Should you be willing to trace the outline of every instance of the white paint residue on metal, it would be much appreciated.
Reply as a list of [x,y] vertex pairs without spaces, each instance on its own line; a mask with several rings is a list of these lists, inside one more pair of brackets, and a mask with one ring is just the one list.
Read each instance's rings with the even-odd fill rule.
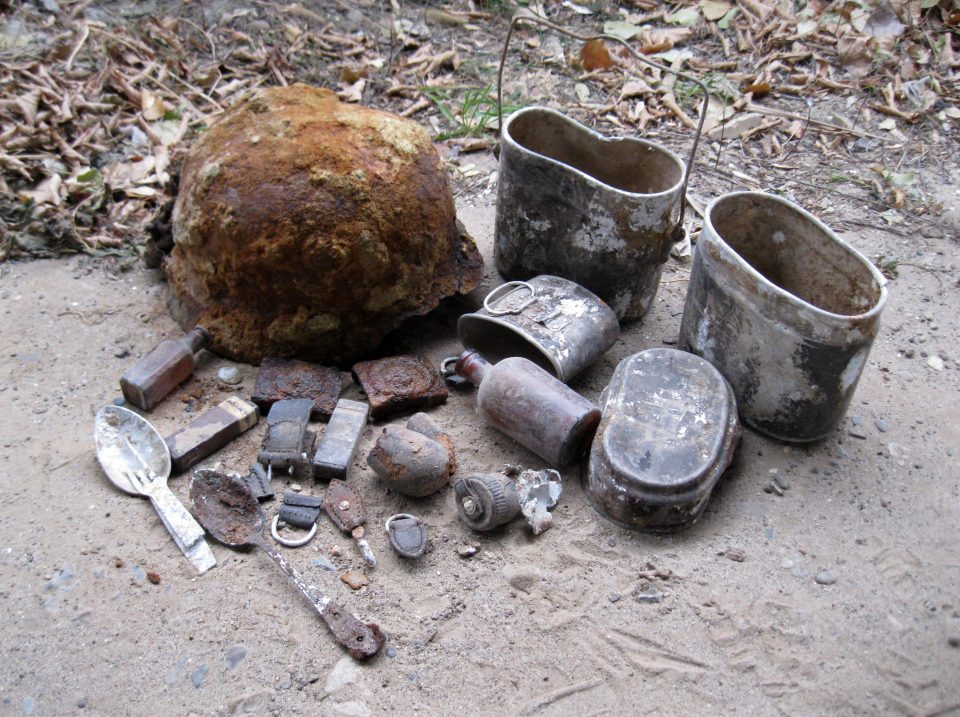
[[588,312],[588,306],[586,302],[581,299],[562,299],[560,302],[560,309],[562,313],[569,316],[582,317]]
[[710,337],[710,324],[708,315],[705,312],[701,317],[697,327],[696,346],[703,358],[712,363],[714,359],[713,352],[715,345],[715,340]]

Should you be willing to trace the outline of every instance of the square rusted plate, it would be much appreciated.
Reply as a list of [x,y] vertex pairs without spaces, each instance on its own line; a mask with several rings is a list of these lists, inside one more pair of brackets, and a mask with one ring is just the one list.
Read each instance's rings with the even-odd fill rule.
[[412,355],[399,355],[355,364],[352,368],[354,375],[368,397],[372,419],[378,420],[394,414],[418,411],[424,408],[445,403],[448,393],[437,367],[424,357]]
[[268,357],[263,359],[256,378],[252,401],[259,406],[262,413],[266,414],[275,402],[286,399],[311,399],[314,403],[311,413],[312,420],[328,421],[334,410],[341,391],[340,370],[298,360],[273,358]]

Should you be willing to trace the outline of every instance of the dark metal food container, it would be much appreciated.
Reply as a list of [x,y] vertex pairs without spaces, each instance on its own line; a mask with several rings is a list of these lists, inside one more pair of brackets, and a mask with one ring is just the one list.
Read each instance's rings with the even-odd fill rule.
[[594,294],[578,284],[560,277],[541,275],[524,282],[508,282],[492,290],[485,299],[483,308],[473,313],[464,314],[458,321],[458,333],[465,347],[475,349],[493,363],[511,356],[520,356],[528,359],[566,383],[593,363],[615,343],[620,333],[619,323],[611,308]]
[[625,358],[616,368],[602,402],[602,418],[592,445],[584,486],[592,505],[602,514],[623,527],[652,532],[669,532],[689,527],[700,517],[717,481],[729,465],[741,435],[733,391],[722,375],[708,362],[694,355],[673,349],[650,349]]

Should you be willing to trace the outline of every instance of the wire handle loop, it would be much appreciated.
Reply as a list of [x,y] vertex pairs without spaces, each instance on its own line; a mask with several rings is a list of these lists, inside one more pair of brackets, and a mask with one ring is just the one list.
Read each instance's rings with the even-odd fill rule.
[[502,79],[510,41],[515,28],[522,23],[538,25],[583,42],[602,40],[614,42],[622,46],[637,60],[647,65],[672,74],[696,84],[703,91],[703,99],[697,127],[688,157],[682,186],[680,212],[678,227],[682,227],[685,210],[688,184],[708,107],[709,92],[706,86],[700,79],[682,71],[654,61],[638,53],[623,39],[608,34],[582,35],[563,28],[543,18],[530,15],[515,15],[512,20],[505,39],[499,65],[497,79],[498,129],[502,140],[503,126]]

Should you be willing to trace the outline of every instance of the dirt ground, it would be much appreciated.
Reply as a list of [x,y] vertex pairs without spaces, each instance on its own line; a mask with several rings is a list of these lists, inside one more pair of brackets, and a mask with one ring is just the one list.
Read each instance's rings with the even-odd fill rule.
[[[350,474],[370,511],[370,541],[379,561],[368,586],[354,593],[337,574],[364,567],[352,542],[323,519],[313,544],[285,552],[308,579],[387,632],[387,651],[364,665],[356,663],[333,643],[316,614],[264,555],[213,546],[219,565],[199,578],[177,549],[148,503],[113,490],[94,459],[93,414],[118,396],[118,377],[133,360],[177,328],[165,311],[162,275],[136,267],[119,274],[81,257],[0,266],[0,481],[0,614],[3,620],[0,711],[4,714],[491,714],[554,715],[695,714],[955,714],[960,712],[960,560],[957,555],[960,502],[957,324],[957,251],[950,224],[939,235],[898,240],[899,255],[911,257],[891,286],[883,324],[845,424],[825,440],[809,446],[785,446],[746,429],[735,463],[695,527],[667,538],[640,534],[614,527],[587,504],[576,469],[568,471],[554,529],[534,539],[520,521],[492,534],[474,535],[458,520],[450,489],[420,501],[387,494],[363,459],[382,427],[370,424]],[[461,196],[458,212],[486,255],[488,274],[480,290],[405,328],[394,346],[439,359],[459,350],[453,321],[500,281],[492,271],[493,194]],[[596,401],[618,361],[641,349],[671,344],[678,333],[687,266],[671,259],[652,312],[640,323],[625,327],[620,341],[573,386]],[[452,434],[463,473],[496,470],[506,462],[542,468],[539,459],[480,422],[472,391],[456,392],[430,414]],[[163,434],[226,397],[215,375],[225,361],[207,354],[197,374],[149,415]],[[433,549],[419,562],[405,562],[389,551],[381,521],[397,511],[416,513],[429,525]],[[201,465],[242,471],[254,461],[264,422]],[[844,236],[868,255],[891,251],[887,236],[848,231]],[[242,366],[241,395],[249,395],[256,367]],[[187,500],[187,478],[172,478],[173,491]],[[457,548],[478,544],[476,556],[462,558]]]
[[[484,253],[488,268],[481,288],[398,330],[383,350],[421,353],[436,361],[460,351],[455,320],[500,282],[492,263],[496,159],[489,125],[466,127],[467,101],[440,81],[489,90],[512,3],[488,2],[480,16],[426,16],[427,3],[319,2],[282,14],[274,3],[85,2],[12,3],[32,38],[18,61],[16,94],[29,96],[40,60],[51,63],[40,109],[83,153],[58,170],[43,163],[61,151],[46,129],[5,148],[25,161],[26,175],[5,174],[13,192],[36,188],[48,172],[63,173],[63,204],[32,190],[52,237],[67,207],[84,230],[67,248],[97,254],[0,264],[0,715],[503,715],[960,715],[960,392],[960,230],[956,82],[943,79],[935,102],[916,110],[902,93],[880,102],[880,89],[897,72],[956,74],[951,55],[919,62],[891,59],[866,80],[846,72],[817,33],[811,59],[790,59],[798,37],[773,43],[766,24],[746,13],[723,33],[703,23],[682,47],[694,47],[703,76],[739,69],[735,97],[764,60],[763,81],[789,83],[763,101],[795,118],[742,140],[703,140],[690,189],[697,203],[742,188],[778,191],[811,210],[889,274],[889,302],[847,419],[828,438],[809,446],[787,446],[746,429],[734,463],[695,527],[662,538],[619,529],[593,510],[580,487],[581,467],[566,471],[554,528],[535,538],[521,521],[487,535],[472,534],[458,519],[450,489],[417,501],[386,492],[364,459],[385,424],[369,424],[349,476],[364,496],[377,568],[365,569],[355,546],[323,517],[313,544],[283,551],[306,578],[388,634],[386,650],[368,663],[356,663],[334,643],[316,614],[266,556],[212,544],[219,565],[200,577],[179,552],[148,502],[117,492],[93,455],[93,415],[119,396],[120,373],[161,339],[181,334],[165,309],[167,289],[161,272],[142,268],[143,224],[175,186],[158,178],[149,200],[142,185],[84,188],[93,168],[125,167],[148,148],[166,157],[166,143],[133,141],[148,99],[165,87],[166,115],[190,117],[191,133],[204,125],[168,87],[169,71],[200,83],[212,57],[223,74],[214,100],[195,87],[183,95],[209,113],[255,86],[296,79],[359,93],[364,103],[408,112],[440,138],[455,184],[459,215]],[[647,126],[623,74],[570,73],[547,38],[529,33],[508,68],[507,88],[595,123],[612,122],[685,153],[691,133],[664,114]],[[619,361],[642,349],[673,345],[678,335],[690,263],[671,258],[653,308],[572,386],[596,402]],[[461,473],[496,471],[505,463],[541,468],[544,462],[481,422],[470,389],[429,412],[454,437]],[[243,383],[230,389],[216,379],[226,360],[205,353],[197,373],[148,415],[163,435],[232,394],[250,396],[257,367],[241,366]],[[664,22],[657,2],[608,3],[609,14],[579,16],[587,3],[539,2],[564,26],[599,29],[607,18]],[[418,563],[391,553],[381,524],[395,512],[414,512],[428,524],[432,548]],[[262,423],[199,466],[245,472],[254,460],[266,426]],[[31,245],[35,225],[11,223],[9,236],[0,235],[0,257],[54,253],[60,245]],[[69,124],[48,104],[68,91],[83,110]],[[23,104],[4,102],[0,118],[23,131]],[[370,584],[355,592],[338,577],[350,570],[365,570]],[[84,105],[92,76],[101,78],[103,105]],[[0,220],[25,213],[20,199],[0,204]],[[812,70],[822,56],[834,65],[827,85]],[[173,491],[188,503],[186,475],[170,479]],[[929,25],[916,25],[909,40],[925,47]],[[177,139],[171,173],[192,135]],[[108,51],[116,73],[100,72],[101,54]],[[369,80],[347,70],[369,62]],[[757,49],[736,49],[754,31]],[[302,492],[320,495],[324,486],[304,483]],[[480,138],[482,152],[457,143]]]

